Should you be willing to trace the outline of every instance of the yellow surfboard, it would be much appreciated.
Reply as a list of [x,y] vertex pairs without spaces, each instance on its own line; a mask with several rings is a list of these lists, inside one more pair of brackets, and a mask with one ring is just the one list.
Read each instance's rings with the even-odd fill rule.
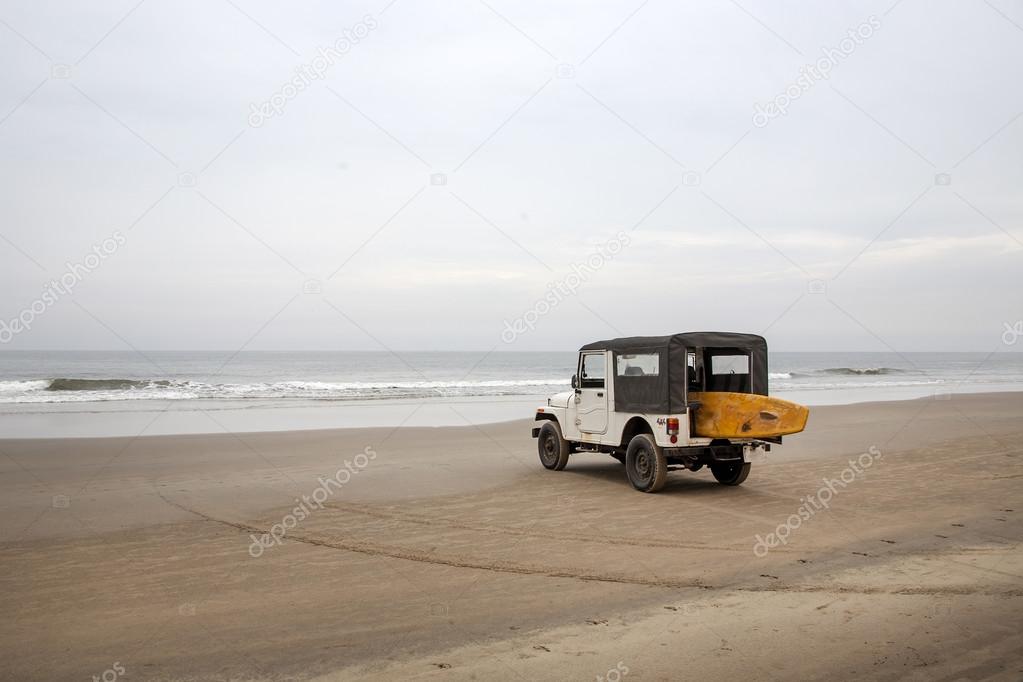
[[775,437],[801,432],[805,427],[809,412],[807,407],[786,400],[761,395],[725,392],[694,392],[689,394],[690,399],[702,403],[695,415],[695,435],[700,437],[719,438],[742,438]]

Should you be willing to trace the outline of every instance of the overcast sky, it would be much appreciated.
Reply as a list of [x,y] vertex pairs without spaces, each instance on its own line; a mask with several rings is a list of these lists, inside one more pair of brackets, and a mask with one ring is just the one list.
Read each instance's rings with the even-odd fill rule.
[[[565,350],[599,338],[710,329],[764,333],[775,350],[993,350],[1023,313],[1023,9],[1012,1],[741,2],[549,2],[486,0],[279,3],[266,0],[75,2],[0,3],[0,317],[6,324],[36,304],[29,323],[5,349],[454,349]],[[109,247],[95,268],[75,270],[73,290],[41,302],[45,287],[104,244]],[[525,315],[533,327],[511,335],[506,326]],[[785,112],[763,108],[787,91]],[[322,57],[338,40],[344,53]]]

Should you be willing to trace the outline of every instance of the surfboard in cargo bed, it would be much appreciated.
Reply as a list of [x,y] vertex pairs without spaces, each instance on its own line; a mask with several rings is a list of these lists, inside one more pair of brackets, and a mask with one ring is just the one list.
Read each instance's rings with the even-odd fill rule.
[[693,426],[695,435],[710,438],[774,438],[801,432],[805,428],[809,413],[807,407],[785,400],[768,396],[744,393],[720,392],[694,392],[689,394],[691,401],[698,402],[698,406],[691,402],[690,406],[693,411]]

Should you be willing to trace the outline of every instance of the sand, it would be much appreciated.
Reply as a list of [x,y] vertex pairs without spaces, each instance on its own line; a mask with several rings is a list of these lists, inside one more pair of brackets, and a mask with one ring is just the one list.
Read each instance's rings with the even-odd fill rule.
[[[786,439],[739,489],[720,486],[707,471],[671,473],[664,492],[648,496],[630,489],[621,465],[606,455],[575,454],[564,472],[547,472],[538,463],[528,421],[446,428],[383,428],[248,434],[0,441],[0,576],[0,674],[5,679],[492,679],[806,679],[860,676],[872,679],[1022,679],[1023,667],[1023,393],[1003,393],[813,409],[807,433]],[[280,544],[254,544],[253,538],[288,520]],[[831,495],[820,492],[826,478],[833,480]],[[770,533],[788,536],[767,548]]]

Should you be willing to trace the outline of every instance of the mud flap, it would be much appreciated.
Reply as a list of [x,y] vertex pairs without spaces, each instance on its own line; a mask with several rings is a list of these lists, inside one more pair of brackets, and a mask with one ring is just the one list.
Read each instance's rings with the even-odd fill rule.
[[762,444],[744,444],[742,450],[742,458],[744,463],[765,463],[767,460],[767,450]]

